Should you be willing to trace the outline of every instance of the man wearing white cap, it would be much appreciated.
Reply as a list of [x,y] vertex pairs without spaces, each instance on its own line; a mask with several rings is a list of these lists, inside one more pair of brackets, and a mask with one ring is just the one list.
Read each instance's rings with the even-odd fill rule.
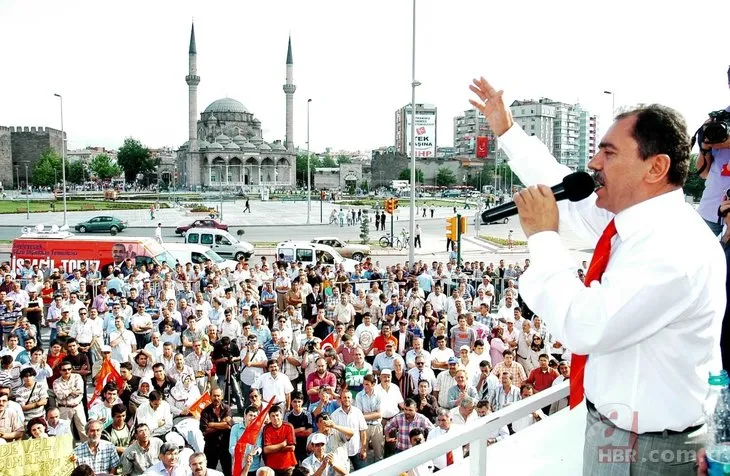
[[[309,474],[317,474],[323,476],[333,476],[348,473],[349,466],[347,461],[342,458],[346,453],[345,451],[333,452],[328,447],[328,440],[332,438],[343,438],[339,432],[334,432],[329,437],[322,433],[316,433],[312,435],[310,442],[313,448],[313,452],[307,458],[302,461],[301,465],[309,471]],[[340,445],[338,448],[344,449],[344,445]],[[325,427],[327,431],[331,431],[329,428]]]

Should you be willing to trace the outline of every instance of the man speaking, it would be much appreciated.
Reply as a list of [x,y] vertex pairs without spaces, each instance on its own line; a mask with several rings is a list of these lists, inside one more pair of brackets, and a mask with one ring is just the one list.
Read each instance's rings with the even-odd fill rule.
[[[571,365],[570,392],[571,408],[586,399],[587,417],[583,463],[584,475],[694,475],[695,453],[704,443],[706,432],[702,410],[709,370],[721,370],[719,339],[725,304],[725,261],[720,245],[696,212],[685,202],[682,187],[688,173],[690,147],[685,122],[677,112],[659,105],[646,106],[619,115],[599,144],[599,151],[588,164],[598,185],[597,191],[584,201],[557,203],[548,186],[559,183],[571,170],[559,164],[536,137],[528,137],[514,121],[499,92],[482,77],[469,86],[480,101],[469,101],[484,114],[521,181],[529,187],[514,196],[531,255],[531,264],[520,280],[520,292],[532,310],[542,317],[558,340],[574,353]],[[558,236],[559,221],[596,246],[584,285],[577,276],[577,264]],[[609,451],[610,446],[626,451]]]

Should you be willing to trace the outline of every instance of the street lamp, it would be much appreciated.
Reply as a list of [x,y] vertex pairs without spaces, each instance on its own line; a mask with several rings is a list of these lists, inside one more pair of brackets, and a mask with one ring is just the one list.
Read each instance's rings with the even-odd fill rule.
[[310,105],[312,101],[311,98],[307,100],[307,220],[306,224],[310,224],[311,202],[311,183],[310,160],[311,156],[310,147]]
[[612,99],[612,121],[615,114],[615,93],[611,91],[606,90],[602,92],[604,93],[602,94],[610,95]]
[[416,166],[415,155],[415,122],[416,108],[415,95],[416,87],[422,84],[415,79],[415,58],[416,36],[416,0],[413,0],[412,25],[412,80],[411,85],[412,89],[411,112],[411,166],[410,175],[411,189],[410,200],[409,253],[409,265],[412,266],[415,261],[415,248],[414,244],[415,238],[415,216],[416,212],[415,199]]
[[60,100],[61,128],[62,136],[62,183],[63,205],[63,224],[60,230],[66,230],[69,228],[67,218],[67,203],[66,180],[65,166],[66,160],[66,141],[63,120],[63,99],[60,94],[54,93],[54,96],[58,97]]
[[30,188],[28,180],[28,162],[26,161],[24,162],[25,168],[25,182],[27,202],[26,211],[26,219],[29,220],[30,195]]

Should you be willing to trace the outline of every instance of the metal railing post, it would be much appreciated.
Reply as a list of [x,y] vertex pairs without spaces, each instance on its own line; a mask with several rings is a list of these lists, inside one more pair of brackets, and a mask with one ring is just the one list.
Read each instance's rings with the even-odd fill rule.
[[479,439],[471,442],[469,446],[469,464],[470,468],[469,473],[472,476],[486,476],[487,464],[487,444],[486,439]]

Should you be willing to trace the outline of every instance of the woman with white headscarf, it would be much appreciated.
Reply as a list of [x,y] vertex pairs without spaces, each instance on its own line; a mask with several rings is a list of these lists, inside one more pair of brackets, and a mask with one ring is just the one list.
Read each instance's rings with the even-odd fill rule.
[[130,397],[130,405],[134,406],[135,410],[141,406],[144,403],[149,401],[149,395],[153,389],[151,379],[147,377],[141,379],[137,391],[133,392]]
[[199,428],[199,418],[189,412],[189,408],[202,396],[193,377],[187,374],[183,374],[182,377],[171,390],[167,399],[173,416],[173,423],[175,430],[181,434],[190,446],[192,446],[195,452],[202,452],[204,448],[204,440],[203,435]]

